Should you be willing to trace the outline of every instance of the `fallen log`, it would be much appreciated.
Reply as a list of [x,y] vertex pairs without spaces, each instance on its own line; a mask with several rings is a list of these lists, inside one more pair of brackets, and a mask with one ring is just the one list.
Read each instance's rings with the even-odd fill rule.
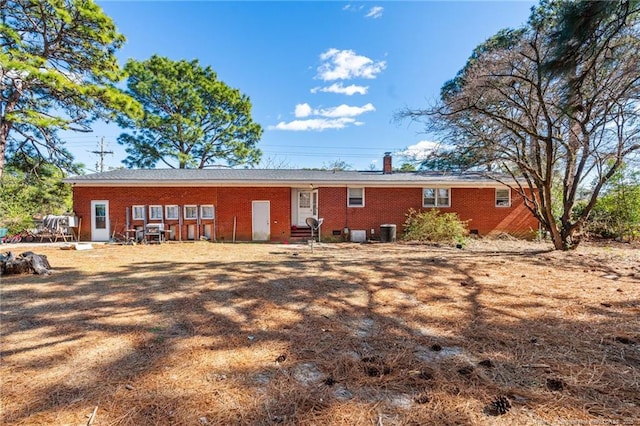
[[50,274],[51,270],[51,267],[45,255],[39,255],[29,251],[27,251],[16,257],[13,252],[7,252],[0,255],[0,275],[20,274],[31,273],[42,275]]

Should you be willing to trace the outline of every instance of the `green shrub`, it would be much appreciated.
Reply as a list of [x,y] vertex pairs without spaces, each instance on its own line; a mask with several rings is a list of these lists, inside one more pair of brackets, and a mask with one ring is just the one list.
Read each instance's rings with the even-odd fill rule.
[[[585,231],[589,234],[607,238],[626,239],[633,240],[640,237],[640,171],[635,171],[622,167],[611,179],[605,187],[595,206],[591,211],[585,225]],[[574,216],[581,214],[587,203],[583,201],[577,203],[572,212]]]
[[464,240],[468,233],[467,226],[467,221],[461,221],[456,213],[442,213],[434,209],[422,211],[418,211],[410,209],[406,216],[403,239],[411,241],[450,242],[458,243]]
[[62,182],[62,173],[52,166],[44,167],[39,170],[39,175],[29,174],[7,165],[4,170],[0,184],[0,227],[9,229],[9,233],[16,233],[26,228],[30,228],[34,226],[33,216],[51,214],[61,214],[71,209],[71,186]]

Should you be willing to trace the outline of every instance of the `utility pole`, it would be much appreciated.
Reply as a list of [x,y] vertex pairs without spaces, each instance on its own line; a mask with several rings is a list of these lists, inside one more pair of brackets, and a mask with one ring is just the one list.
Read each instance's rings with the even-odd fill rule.
[[104,159],[107,153],[108,154],[112,154],[113,156],[114,152],[112,151],[105,151],[104,141],[104,137],[101,138],[100,146],[100,150],[98,151],[90,151],[90,153],[100,155],[100,160],[97,164],[96,162],[96,168],[100,171],[98,172],[103,172],[104,170]]

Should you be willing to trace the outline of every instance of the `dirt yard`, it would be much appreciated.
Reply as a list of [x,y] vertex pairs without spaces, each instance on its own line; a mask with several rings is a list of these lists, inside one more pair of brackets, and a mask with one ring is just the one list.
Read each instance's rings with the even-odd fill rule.
[[[9,276],[0,281],[1,390],[0,424],[13,425],[271,425],[577,425],[640,424],[640,248],[627,245],[584,245],[572,253],[558,253],[539,243],[473,241],[465,249],[402,244],[334,244],[311,247],[298,245],[188,243],[140,246],[96,246],[94,250],[68,251],[53,247],[30,247],[34,252],[46,255],[55,271],[51,276]],[[2,245],[1,251],[20,248]]]

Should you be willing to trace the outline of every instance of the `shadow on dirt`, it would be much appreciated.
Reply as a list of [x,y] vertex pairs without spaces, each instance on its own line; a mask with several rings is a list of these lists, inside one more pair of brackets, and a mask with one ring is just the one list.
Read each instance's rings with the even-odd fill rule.
[[[563,415],[597,419],[640,419],[638,292],[629,292],[627,299],[587,305],[579,291],[596,291],[595,283],[583,283],[585,270],[593,275],[620,273],[585,257],[564,266],[565,274],[576,274],[574,284],[564,289],[545,285],[554,275],[544,275],[564,261],[547,252],[488,252],[481,255],[456,250],[430,254],[427,250],[406,248],[386,250],[384,257],[355,250],[335,253],[279,252],[259,261],[132,262],[116,272],[87,276],[81,268],[60,270],[48,278],[21,276],[2,282],[2,376],[15,376],[35,370],[52,371],[47,381],[31,383],[25,399],[9,379],[3,385],[3,399],[10,402],[2,415],[3,423],[32,423],[55,418],[56,412],[81,412],[98,404],[109,405],[103,416],[109,424],[314,424],[340,420],[347,424],[478,424],[488,420],[487,403],[504,394],[513,404],[512,412],[538,422],[540,413],[555,407]],[[519,262],[535,269],[537,275],[527,278],[516,269]],[[624,277],[614,285],[639,288],[637,279]],[[166,376],[180,372],[188,378]],[[564,384],[550,389],[548,382]],[[613,285],[606,280],[598,288]]]

